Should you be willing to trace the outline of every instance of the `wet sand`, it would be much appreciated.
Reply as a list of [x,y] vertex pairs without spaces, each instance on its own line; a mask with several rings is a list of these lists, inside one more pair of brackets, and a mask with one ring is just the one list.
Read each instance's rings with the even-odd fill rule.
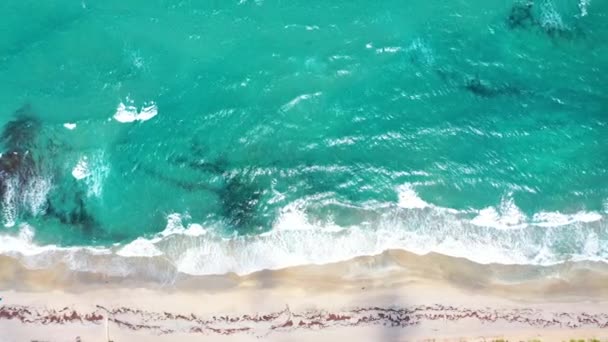
[[142,280],[135,277],[120,278],[68,270],[60,264],[53,269],[29,270],[10,257],[0,257],[0,341],[140,341],[186,341],[209,340],[243,341],[254,340],[286,341],[347,339],[351,341],[464,340],[491,340],[495,339],[559,341],[584,338],[608,339],[608,264],[590,262],[565,264],[548,267],[481,265],[462,259],[435,254],[420,256],[401,251],[389,251],[380,255],[331,264],[302,266],[273,271],[263,271],[240,277],[233,274],[197,277],[180,275],[168,283]]

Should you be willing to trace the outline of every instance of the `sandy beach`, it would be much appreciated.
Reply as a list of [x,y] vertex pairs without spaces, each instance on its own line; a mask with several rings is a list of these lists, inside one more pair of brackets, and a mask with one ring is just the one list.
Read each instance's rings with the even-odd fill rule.
[[275,271],[263,271],[241,277],[234,275],[195,277],[180,275],[170,284],[147,282],[132,278],[113,278],[98,274],[71,272],[60,266],[53,269],[29,270],[10,257],[1,257],[0,266],[0,341],[189,341],[212,340],[238,341],[259,340],[282,341],[322,340],[331,341],[347,337],[350,341],[378,341],[459,340],[561,341],[573,339],[607,339],[608,332],[608,265],[592,262],[565,264],[549,267],[481,265],[462,259],[433,254],[422,256],[400,251],[389,251],[377,256],[358,258],[340,263],[294,267]]
[[440,0],[436,1],[158,0],[0,0],[0,338],[0,342],[110,342],[274,341],[365,342],[371,341],[608,342],[608,0]]

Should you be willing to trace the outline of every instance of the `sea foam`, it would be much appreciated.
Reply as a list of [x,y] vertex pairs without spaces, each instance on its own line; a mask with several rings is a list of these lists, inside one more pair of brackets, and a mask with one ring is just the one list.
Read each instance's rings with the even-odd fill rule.
[[528,217],[519,210],[511,197],[506,196],[498,206],[477,210],[457,210],[437,206],[422,200],[411,183],[397,187],[398,203],[374,206],[379,212],[368,217],[368,224],[341,226],[331,220],[321,220],[308,214],[307,207],[315,199],[301,199],[283,207],[270,230],[264,234],[226,237],[214,228],[190,222],[189,216],[174,213],[167,216],[167,224],[164,230],[152,236],[140,237],[129,243],[108,248],[40,246],[35,243],[33,227],[22,226],[18,235],[0,235],[0,253],[19,256],[31,267],[46,267],[51,262],[62,262],[72,269],[119,275],[139,274],[149,272],[138,259],[152,258],[171,268],[162,272],[180,272],[195,275],[221,274],[230,272],[245,274],[264,269],[274,269],[307,264],[322,264],[346,260],[359,256],[378,254],[390,249],[398,249],[420,254],[434,252],[468,259],[480,263],[549,265],[567,261],[588,260],[608,261],[608,236],[604,216],[594,212],[581,212],[570,214],[554,212],[541,212]]

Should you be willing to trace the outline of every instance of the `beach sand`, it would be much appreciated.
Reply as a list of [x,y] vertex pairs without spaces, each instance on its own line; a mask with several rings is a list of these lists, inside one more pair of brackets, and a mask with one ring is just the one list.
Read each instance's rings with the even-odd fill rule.
[[4,256],[0,259],[0,341],[241,341],[337,341],[417,341],[421,340],[454,341],[530,340],[559,341],[585,338],[608,339],[608,264],[590,262],[570,263],[547,267],[492,265],[481,265],[463,259],[434,254],[421,256],[401,251],[388,251],[383,254],[326,265],[309,265],[245,275],[195,276],[180,275],[168,282],[147,281],[133,277],[110,277],[99,274],[70,271],[60,264],[51,269],[27,270],[15,259]]

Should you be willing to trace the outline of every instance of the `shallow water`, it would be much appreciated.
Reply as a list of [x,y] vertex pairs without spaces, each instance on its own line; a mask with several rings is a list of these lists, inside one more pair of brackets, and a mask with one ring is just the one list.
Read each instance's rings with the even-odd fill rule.
[[[48,4],[11,0],[0,4],[3,21],[0,31],[0,125],[16,119],[16,111],[23,107],[42,124],[29,149],[36,158],[34,174],[23,182],[4,180],[11,190],[3,192],[0,253],[27,253],[37,265],[51,254],[73,259],[74,246],[93,246],[112,255],[114,268],[123,257],[164,255],[183,272],[201,274],[276,268],[294,264],[327,262],[398,248],[421,253],[432,251],[488,262],[545,264],[570,260],[608,260],[608,94],[608,45],[608,3],[601,1],[543,0],[528,8],[522,3],[498,1],[444,1],[424,3],[338,1],[328,5],[299,1],[103,1],[56,1]],[[15,147],[3,146],[5,155]]]

